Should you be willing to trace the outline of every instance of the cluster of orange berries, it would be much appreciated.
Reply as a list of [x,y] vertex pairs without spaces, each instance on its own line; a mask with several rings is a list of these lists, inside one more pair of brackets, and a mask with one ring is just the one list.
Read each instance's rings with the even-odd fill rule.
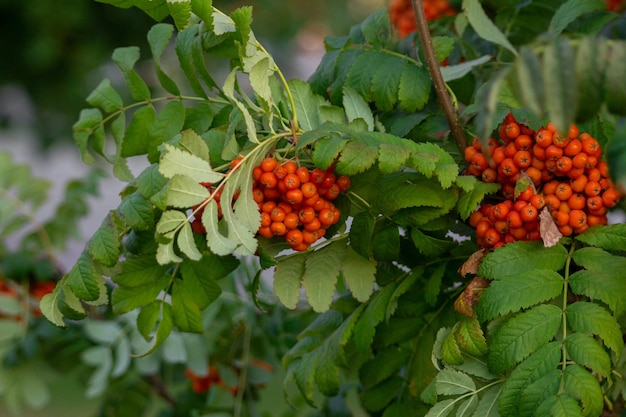
[[610,179],[607,162],[601,160],[602,151],[598,141],[587,133],[580,133],[576,125],[571,125],[566,135],[560,135],[552,123],[535,131],[520,123],[509,112],[499,129],[499,140],[490,137],[485,147],[487,154],[483,154],[481,142],[477,137],[464,151],[464,158],[469,164],[466,173],[481,178],[484,182],[501,184],[500,195],[504,200],[495,204],[484,204],[470,216],[469,222],[476,230],[479,245],[486,247],[498,247],[517,240],[540,240],[538,215],[544,207],[548,209],[562,235],[566,236],[581,233],[590,226],[607,223],[606,211],[617,204],[621,196]]
[[[410,0],[391,0],[389,6],[389,15],[391,24],[396,28],[400,37],[404,37],[417,29],[412,5]],[[444,16],[453,16],[458,13],[450,4],[447,0],[424,0],[423,5],[427,21],[432,21]]]
[[276,236],[283,237],[292,249],[302,252],[323,236],[328,228],[339,221],[341,211],[331,202],[350,187],[350,179],[346,176],[335,176],[332,166],[325,170],[317,168],[311,169],[298,165],[293,161],[287,161],[281,164],[271,156],[266,158],[253,169],[253,198],[258,204],[261,215],[261,225],[257,234],[267,238]]

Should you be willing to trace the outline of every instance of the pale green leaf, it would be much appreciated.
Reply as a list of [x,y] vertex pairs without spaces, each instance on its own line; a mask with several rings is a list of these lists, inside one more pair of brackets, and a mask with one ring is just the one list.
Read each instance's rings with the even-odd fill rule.
[[401,168],[402,165],[408,160],[411,155],[411,151],[409,147],[393,144],[381,143],[379,147],[378,165],[381,173],[386,174],[391,173]]
[[570,287],[573,293],[579,295],[584,295],[594,300],[599,300],[607,304],[617,317],[626,312],[626,301],[622,295],[626,293],[626,282],[621,274],[624,269],[611,269],[608,264],[604,271],[598,269],[588,270],[580,270],[572,274],[569,278]]
[[163,145],[165,150],[159,164],[159,172],[167,178],[172,178],[177,175],[183,175],[188,177],[199,183],[202,182],[217,183],[225,176],[221,173],[213,171],[209,163],[202,158],[180,149],[166,143]]
[[177,243],[180,251],[190,259],[197,261],[201,259],[202,255],[199,251],[194,240],[193,236],[193,232],[191,226],[189,222],[184,222],[183,226],[178,235],[177,239]]
[[289,309],[295,309],[297,303],[300,297],[301,279],[304,273],[305,265],[305,256],[294,256],[278,262],[274,273],[273,284],[274,292],[282,304]]
[[361,302],[366,302],[370,297],[374,289],[376,266],[376,262],[363,257],[356,252],[349,245],[346,249],[342,263],[342,273],[354,298]]
[[317,128],[320,124],[320,117],[316,99],[309,85],[304,81],[296,79],[293,79],[288,82],[288,87],[293,97],[295,106],[295,111],[299,126],[304,132]]
[[322,312],[328,310],[334,294],[338,275],[341,268],[341,262],[345,251],[345,247],[338,244],[332,244],[321,249],[311,253],[306,258],[304,275],[301,277],[308,301],[315,312]]
[[483,391],[483,393],[479,400],[477,406],[472,415],[472,417],[500,417],[498,410],[498,402],[502,388],[502,384],[497,384]]
[[433,407],[429,409],[429,410],[425,417],[446,417],[452,412],[456,405],[458,399],[446,399],[436,403]]
[[349,122],[351,122],[359,118],[364,120],[367,124],[369,132],[374,130],[374,119],[372,111],[367,103],[355,90],[348,86],[345,86],[343,92],[343,106]]
[[211,200],[205,207],[202,216],[202,223],[207,231],[207,244],[209,248],[214,254],[222,256],[232,254],[237,246],[237,242],[223,235],[218,226],[218,210],[216,200]]
[[449,369],[444,369],[439,372],[435,378],[435,382],[437,394],[442,395],[458,395],[467,393],[476,390],[476,386],[472,378],[467,374],[457,371]]
[[181,208],[188,208],[201,203],[208,198],[209,198],[210,194],[208,190],[193,179],[184,175],[175,175],[169,180],[167,191],[167,205],[172,207]]
[[159,243],[156,254],[156,258],[158,263],[162,265],[167,265],[173,263],[179,263],[183,262],[183,258],[182,258],[175,252],[174,245],[174,241],[172,240],[167,243]]
[[480,57],[459,64],[440,67],[441,74],[445,82],[448,82],[459,79],[463,77],[473,69],[484,64],[492,59],[492,57],[488,55],[484,55]]
[[338,171],[345,175],[354,175],[364,171],[371,167],[376,161],[378,155],[378,151],[377,147],[368,145],[354,140],[350,140],[343,147],[338,161],[336,165],[337,171]]
[[167,210],[162,214],[160,219],[156,226],[156,231],[158,234],[165,235],[169,233],[177,230],[181,228],[184,223],[189,222],[186,214],[180,211],[176,210]]
[[561,324],[562,310],[554,305],[538,305],[522,313],[515,315],[502,324],[494,336],[490,346],[488,361],[490,369],[497,374],[505,372],[508,368],[524,359],[540,347],[552,340]]
[[43,315],[53,324],[59,327],[67,327],[66,323],[63,320],[63,316],[60,311],[58,307],[59,289],[59,285],[57,285],[54,290],[50,293],[43,296],[40,302],[39,306],[41,310]]

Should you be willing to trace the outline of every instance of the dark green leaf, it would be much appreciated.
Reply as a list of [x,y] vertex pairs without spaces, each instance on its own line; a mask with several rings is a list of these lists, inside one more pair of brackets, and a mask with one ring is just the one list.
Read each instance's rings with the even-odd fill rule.
[[362,212],[353,217],[352,224],[349,232],[350,240],[350,245],[353,250],[365,258],[369,258],[371,254],[371,240],[375,225],[375,220],[369,212]]
[[137,324],[137,328],[140,333],[146,341],[149,341],[152,335],[155,326],[158,320],[161,308],[162,300],[154,300],[154,301],[144,306],[139,313],[136,320]]
[[362,33],[367,43],[374,46],[384,46],[389,42],[391,31],[389,18],[386,8],[382,8],[365,18],[360,27]]
[[396,288],[396,284],[389,284],[375,293],[369,301],[364,311],[355,326],[354,331],[354,339],[356,347],[362,352],[368,352],[373,341],[376,330],[376,326],[386,318],[386,312],[392,295]]
[[114,314],[123,314],[153,302],[169,283],[169,278],[166,274],[154,278],[153,282],[139,286],[133,287],[117,287],[113,289],[111,301]]
[[411,240],[419,251],[427,257],[436,257],[440,255],[458,245],[452,238],[444,239],[431,236],[414,227],[411,230]]
[[400,80],[398,92],[398,97],[401,108],[409,112],[414,112],[422,108],[428,101],[430,94],[432,83],[427,69],[422,66],[418,66],[412,63],[407,63],[403,65],[403,71]]
[[113,277],[113,281],[117,284],[122,286],[131,287],[146,285],[156,281],[164,276],[164,275],[168,267],[158,264],[155,259],[154,253],[142,256],[129,258],[121,263],[122,272]]
[[146,230],[154,225],[154,210],[150,202],[143,197],[139,191],[135,191],[135,192],[125,197],[118,207],[118,213],[125,222],[126,226],[140,230]]
[[198,37],[198,25],[193,25],[178,34],[175,47],[176,53],[181,67],[194,93],[203,98],[207,98],[207,95],[198,78],[197,78],[193,61],[193,57],[194,43],[200,41]]
[[[181,294],[188,300],[199,307],[200,311],[204,309],[221,295],[221,288],[211,276],[217,271],[212,271],[208,274],[202,273],[207,270],[207,265],[204,265],[205,262],[217,261],[216,256],[210,255],[205,257],[198,262],[186,262],[182,264],[181,269],[182,280],[184,285],[180,286]],[[220,269],[220,265],[216,265],[216,269]],[[220,258],[224,261],[229,258]],[[223,266],[222,269],[226,270]]]
[[466,219],[475,211],[478,206],[478,204],[482,202],[486,195],[495,193],[500,189],[500,184],[477,182],[471,191],[465,191],[461,193],[457,207],[457,208],[462,219]]
[[137,356],[140,357],[147,356],[156,350],[167,338],[171,332],[173,324],[172,313],[172,309],[170,305],[162,301],[161,308],[161,317],[156,330],[155,335],[154,342],[149,350]]
[[192,290],[187,287],[189,280],[175,280],[172,289],[172,295],[171,299],[173,323],[182,331],[187,332],[202,333],[203,329],[201,311],[198,305],[191,298]]
[[516,60],[513,75],[516,77],[512,84],[518,91],[524,105],[530,109],[535,115],[543,115],[544,104],[545,100],[545,94],[543,75],[540,62],[536,54],[528,48],[522,48],[519,55]]
[[348,142],[343,139],[333,135],[333,136],[322,138],[315,143],[315,150],[313,154],[313,160],[316,166],[322,169],[326,169],[331,165]]
[[162,53],[163,53],[170,42],[174,32],[174,26],[170,24],[160,23],[153,26],[148,33],[147,37],[149,42],[158,79],[164,89],[171,94],[176,95],[180,95],[180,91],[175,82],[162,70],[160,65]]
[[548,415],[556,417],[583,417],[582,411],[576,400],[567,393],[560,393],[557,395],[552,395],[548,397],[539,405],[535,411],[535,415]]
[[514,54],[516,54],[516,50],[506,37],[494,23],[489,19],[478,0],[463,0],[463,8],[470,24],[479,36],[486,40],[497,44],[506,48]]
[[410,352],[395,346],[377,353],[376,356],[364,364],[359,371],[359,378],[365,389],[371,388],[400,371],[409,357]]
[[352,296],[362,303],[367,301],[370,297],[374,289],[376,266],[376,262],[360,255],[349,246],[347,245],[342,263],[342,274],[349,287]]
[[93,261],[87,251],[83,251],[74,266],[67,275],[67,283],[72,292],[79,298],[86,301],[93,301],[101,297],[101,292],[104,291],[104,278],[97,272]]
[[398,393],[404,384],[405,383],[404,379],[398,376],[394,376],[379,384],[360,393],[361,402],[366,410],[373,412],[380,411],[384,408],[397,397]]
[[397,102],[400,82],[403,72],[405,63],[403,59],[395,57],[388,57],[385,61],[381,62],[380,66],[372,78],[372,96],[377,108],[383,111],[388,111],[393,109]]
[[552,340],[561,324],[562,310],[554,305],[538,305],[524,312],[509,318],[497,331],[492,340],[488,360],[489,367],[494,373],[499,374],[504,372],[513,365],[524,359],[540,347]]
[[95,231],[87,245],[87,249],[91,257],[97,262],[105,266],[111,267],[117,263],[120,253],[120,248],[121,244],[119,236],[120,232],[115,226],[111,218],[116,213],[112,210],[103,221],[99,228]]
[[372,256],[379,261],[393,261],[399,258],[398,257],[400,252],[400,232],[396,224],[391,224],[379,230],[373,235],[372,246]]
[[622,116],[626,115],[626,92],[623,87],[623,75],[626,71],[626,41],[616,41],[610,45],[610,49],[608,62],[608,66],[606,70],[604,82],[604,92],[605,102],[609,110],[614,113]]

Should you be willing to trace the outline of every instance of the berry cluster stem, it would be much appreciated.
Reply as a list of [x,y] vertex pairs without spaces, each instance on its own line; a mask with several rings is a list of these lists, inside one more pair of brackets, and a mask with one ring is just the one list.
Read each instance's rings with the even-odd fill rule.
[[412,5],[414,10],[414,14],[421,43],[427,63],[428,69],[434,84],[437,96],[446,116],[453,137],[460,151],[466,148],[468,143],[462,127],[460,120],[449,95],[435,55],[430,32],[424,11],[422,0],[411,0]]

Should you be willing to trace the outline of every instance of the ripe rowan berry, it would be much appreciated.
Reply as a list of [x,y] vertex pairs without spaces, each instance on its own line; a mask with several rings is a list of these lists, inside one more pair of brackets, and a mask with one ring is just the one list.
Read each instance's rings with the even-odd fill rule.
[[260,167],[264,172],[271,172],[275,170],[278,164],[276,160],[272,157],[267,157],[262,160]]
[[538,212],[537,208],[530,204],[527,204],[520,212],[521,219],[525,222],[531,222],[537,219],[538,213]]

